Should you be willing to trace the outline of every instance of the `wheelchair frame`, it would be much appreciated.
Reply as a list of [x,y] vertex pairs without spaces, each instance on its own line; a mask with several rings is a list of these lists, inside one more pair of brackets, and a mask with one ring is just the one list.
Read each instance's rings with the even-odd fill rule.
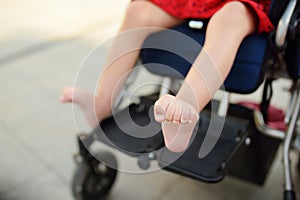
[[[271,128],[265,123],[264,116],[260,111],[256,110],[253,116],[256,128],[266,136],[279,139],[283,141],[283,149],[284,187],[284,200],[295,200],[296,198],[295,192],[293,186],[290,159],[290,152],[293,147],[293,143],[298,133],[296,131],[297,124],[300,112],[300,83],[299,79],[294,81],[291,91],[291,97],[290,104],[287,110],[284,121],[288,126],[287,131],[282,131]],[[77,161],[80,156],[79,166],[84,162],[84,170],[81,168],[75,172],[73,179],[73,193],[76,199],[88,200],[100,193],[96,191],[83,191],[82,187],[85,183],[87,174],[102,162],[96,160],[89,152],[88,149],[95,140],[99,139],[98,130],[94,130],[91,134],[87,135],[84,134],[79,136],[79,143],[80,151],[76,158]],[[286,42],[289,35],[289,31],[291,27],[291,21],[298,4],[297,0],[290,0],[278,24],[274,37],[274,46],[279,57],[283,57],[282,53],[286,46]],[[119,108],[123,101],[128,95],[128,88],[134,81],[138,75],[138,71],[134,71],[129,77],[124,87],[116,101],[116,108]],[[168,77],[162,78],[161,87],[159,90],[159,96],[160,96],[169,92],[168,88],[170,88],[175,85],[179,85],[180,80],[175,80]],[[229,100],[229,92],[224,91],[224,97],[220,103],[218,110],[218,115],[224,118],[227,114],[230,103]],[[157,159],[157,156],[151,152],[143,156],[138,158],[138,163],[141,168],[148,168],[151,160]],[[110,167],[106,167],[112,172],[112,177],[108,177],[110,184],[101,189],[101,195],[106,195],[109,191],[115,179],[117,172]],[[106,153],[107,160],[102,164],[109,163],[116,167],[116,161],[113,155]],[[203,23],[193,21],[188,24],[193,28],[202,28]],[[94,173],[94,176],[103,176],[100,174]],[[298,24],[293,24],[294,28],[297,28]],[[78,191],[78,185],[81,185],[80,189]],[[298,168],[300,165],[300,158],[299,160]],[[105,143],[110,143],[110,141],[106,141]],[[282,74],[281,70],[278,74]],[[136,156],[133,153],[132,156]]]

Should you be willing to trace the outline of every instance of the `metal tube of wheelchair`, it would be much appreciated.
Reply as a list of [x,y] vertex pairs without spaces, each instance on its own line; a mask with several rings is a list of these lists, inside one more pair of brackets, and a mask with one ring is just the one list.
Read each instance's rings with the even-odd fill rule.
[[286,135],[285,132],[281,131],[271,128],[270,128],[266,125],[261,112],[256,110],[254,112],[254,120],[256,127],[259,131],[265,135],[270,137],[275,138],[282,140],[284,140]]
[[292,178],[291,174],[290,157],[289,155],[290,151],[291,144],[293,137],[295,129],[295,128],[299,114],[300,106],[300,96],[299,87],[297,90],[297,103],[288,128],[284,142],[283,151],[283,157],[284,171],[285,185],[284,200],[295,200],[295,193],[293,189]]
[[230,93],[226,91],[224,91],[224,95],[220,102],[220,104],[218,110],[218,116],[222,117],[226,117],[229,106]]
[[288,32],[288,27],[291,20],[292,15],[296,7],[297,1],[298,0],[290,0],[288,5],[278,24],[277,30],[276,31],[275,40],[276,44],[278,47],[282,47],[285,44],[287,32]]
[[287,125],[288,124],[291,118],[292,111],[294,110],[296,103],[296,95],[294,92],[292,93],[291,94],[290,106],[289,106],[285,116],[284,121]]
[[166,94],[168,94],[171,87],[172,80],[170,79],[172,78],[167,77],[163,78],[163,79],[161,83],[161,88],[159,96],[160,97]]
[[[119,93],[114,101],[114,109],[118,110],[122,104],[124,99],[128,98],[130,96],[129,87],[135,81],[137,77],[140,73],[141,69],[141,67],[135,67],[130,73],[125,83],[125,84]],[[141,61],[137,61],[136,65],[140,65],[141,63]]]

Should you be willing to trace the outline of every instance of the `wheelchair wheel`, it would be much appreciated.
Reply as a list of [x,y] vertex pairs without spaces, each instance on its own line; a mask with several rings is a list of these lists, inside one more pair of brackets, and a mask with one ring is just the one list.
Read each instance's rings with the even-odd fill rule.
[[[74,196],[76,200],[99,200],[104,199],[110,190],[116,178],[117,172],[116,168],[112,168],[95,159],[91,163],[84,160],[78,164],[77,168],[74,173],[72,183],[72,191]],[[101,152],[101,158],[104,158],[104,160],[109,160],[109,163],[113,166],[117,166],[117,161],[113,154],[106,152]]]

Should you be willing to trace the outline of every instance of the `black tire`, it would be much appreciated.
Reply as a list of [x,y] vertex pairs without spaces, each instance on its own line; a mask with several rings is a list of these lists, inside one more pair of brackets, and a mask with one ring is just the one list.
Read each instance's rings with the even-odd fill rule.
[[112,187],[117,175],[117,171],[116,166],[117,166],[117,162],[113,154],[106,152],[101,152],[95,157],[103,158],[104,162],[109,164],[109,166],[105,165],[104,163],[97,160],[97,159],[93,160],[93,164],[89,164],[89,163],[83,160],[82,162],[78,164],[77,168],[74,173],[72,183],[72,189],[73,195],[76,200],[100,200],[104,199]]

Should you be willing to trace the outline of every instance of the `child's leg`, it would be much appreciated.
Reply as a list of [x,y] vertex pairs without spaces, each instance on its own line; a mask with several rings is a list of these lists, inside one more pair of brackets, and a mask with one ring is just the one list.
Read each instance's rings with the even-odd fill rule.
[[239,47],[243,39],[255,30],[255,18],[249,9],[243,4],[236,1],[228,3],[213,16],[210,21],[207,28],[206,39],[203,49],[196,59],[176,97],[168,95],[163,96],[156,102],[154,110],[157,121],[163,122],[163,132],[166,145],[170,150],[179,152],[185,150],[188,144],[194,128],[198,119],[198,114],[210,100],[215,91],[222,85],[230,70]]
[[[111,106],[114,100],[115,96],[119,91],[126,79],[128,73],[134,65],[139,54],[139,50],[144,40],[149,34],[159,29],[152,28],[150,29],[146,27],[168,28],[183,22],[181,20],[171,16],[155,5],[150,2],[141,0],[142,1],[134,1],[130,3],[127,9],[125,17],[119,32],[120,33],[128,32],[119,36],[115,40],[108,57],[106,66],[107,66],[101,76],[98,86],[96,95],[87,92],[76,88],[71,87],[65,88],[62,94],[61,99],[62,102],[73,102],[81,107],[90,125],[94,127],[97,126],[99,121],[111,114]],[[134,29],[138,29],[138,31],[129,31]],[[147,28],[144,30],[140,28]]]

